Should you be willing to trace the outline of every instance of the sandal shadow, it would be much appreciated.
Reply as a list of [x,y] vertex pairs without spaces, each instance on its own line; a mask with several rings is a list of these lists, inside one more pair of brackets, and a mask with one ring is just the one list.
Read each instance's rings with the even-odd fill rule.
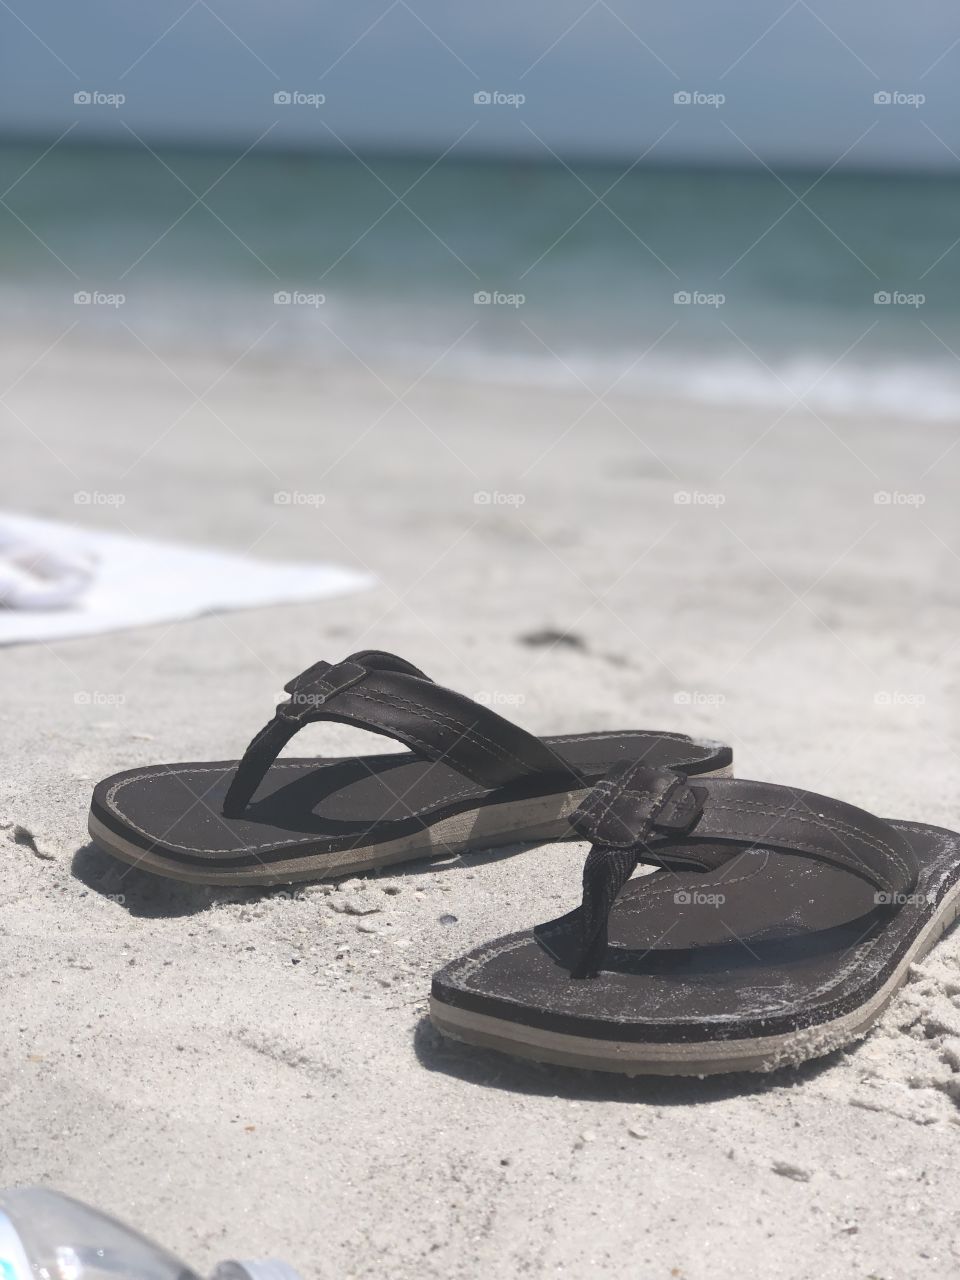
[[243,903],[284,892],[274,888],[237,888],[197,885],[178,881],[146,872],[112,857],[91,841],[76,850],[71,861],[71,874],[91,891],[116,902],[136,918],[175,918],[193,916],[222,903]]

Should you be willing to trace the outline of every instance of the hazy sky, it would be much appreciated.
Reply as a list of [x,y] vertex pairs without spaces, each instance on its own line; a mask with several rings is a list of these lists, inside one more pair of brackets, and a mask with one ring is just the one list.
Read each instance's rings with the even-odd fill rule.
[[[845,153],[844,165],[957,167],[960,150],[960,9],[955,0],[914,0],[909,5],[860,0],[772,3],[768,0],[676,0],[660,5],[626,0],[490,0],[474,5],[451,0],[359,0],[334,4],[297,0],[93,0],[5,1],[0,10],[0,112],[5,133],[53,137],[73,125],[72,139],[137,134],[150,141],[178,139],[246,146],[270,130],[258,144],[401,148],[429,153],[509,152],[634,160],[650,148],[650,159],[756,163],[756,159],[827,166]],[[324,105],[274,103],[276,92],[326,96]],[[76,92],[126,96],[125,103],[73,103]],[[523,103],[474,103],[477,92],[526,96]],[[926,102],[875,103],[876,93],[925,96]],[[675,93],[725,96],[725,102],[674,102]]]

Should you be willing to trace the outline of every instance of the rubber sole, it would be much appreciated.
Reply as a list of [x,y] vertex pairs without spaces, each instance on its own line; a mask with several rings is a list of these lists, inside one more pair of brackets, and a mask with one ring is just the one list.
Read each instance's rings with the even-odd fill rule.
[[439,1032],[460,1042],[549,1064],[631,1075],[680,1075],[703,1076],[733,1072],[767,1072],[823,1055],[865,1037],[905,981],[911,966],[923,958],[960,915],[960,882],[946,896],[884,985],[862,1005],[835,1020],[775,1036],[681,1043],[641,1043],[597,1039],[544,1030],[456,1007],[431,997],[430,1019]]
[[[279,860],[232,868],[203,868],[179,862],[132,842],[105,825],[93,812],[88,815],[88,831],[94,843],[107,853],[145,871],[189,883],[223,886],[268,886],[348,876],[403,862],[500,847],[507,844],[552,841],[571,838],[568,817],[588,792],[579,790],[465,810],[401,838],[329,852],[305,853],[285,861]],[[696,776],[732,777],[731,765]]]

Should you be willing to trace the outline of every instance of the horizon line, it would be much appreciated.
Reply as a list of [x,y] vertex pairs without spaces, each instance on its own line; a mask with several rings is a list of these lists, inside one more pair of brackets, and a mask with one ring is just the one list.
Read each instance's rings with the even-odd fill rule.
[[[384,144],[358,145],[351,149],[364,160],[435,163],[438,168],[510,166],[520,168],[561,169],[565,166],[585,168],[608,169],[632,165],[636,171],[761,175],[768,171],[807,174],[823,173],[824,167],[816,162],[795,159],[733,162],[702,157],[652,158],[635,164],[635,159],[620,153],[598,156],[573,152],[554,158],[517,149],[463,151],[437,161],[435,153],[420,146],[400,147]],[[830,177],[887,179],[896,178],[957,181],[955,166],[936,167],[921,163],[914,165],[851,162],[831,169]],[[259,157],[350,161],[353,157],[350,149],[322,144],[315,146],[290,142],[273,144],[258,153]],[[235,148],[250,145],[246,140],[201,141],[172,136],[150,139],[149,146],[158,151],[220,155],[233,154]],[[144,146],[127,138],[107,135],[77,139],[67,136],[59,144],[64,150],[132,152],[144,151]],[[49,147],[57,135],[40,131],[0,133],[0,148]]]

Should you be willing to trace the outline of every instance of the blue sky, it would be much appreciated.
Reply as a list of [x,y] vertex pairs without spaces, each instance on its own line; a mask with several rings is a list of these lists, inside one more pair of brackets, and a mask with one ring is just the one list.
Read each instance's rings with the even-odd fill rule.
[[[960,7],[942,0],[880,6],[873,0],[848,0],[841,6],[786,0],[682,0],[660,7],[628,0],[487,0],[481,7],[440,0],[356,0],[349,5],[289,0],[156,0],[141,6],[126,0],[49,0],[42,6],[11,0],[0,11],[0,117],[5,133],[54,138],[72,125],[72,139],[139,136],[150,142],[173,140],[231,146],[344,146],[458,155],[511,152],[536,157],[712,162],[904,167],[957,169],[960,147]],[[322,106],[274,103],[277,92],[326,96]],[[76,92],[125,96],[124,103],[73,103]],[[524,102],[474,103],[478,91],[524,97]],[[901,102],[875,103],[876,93],[905,94]],[[675,102],[677,92],[706,95],[702,102]]]

